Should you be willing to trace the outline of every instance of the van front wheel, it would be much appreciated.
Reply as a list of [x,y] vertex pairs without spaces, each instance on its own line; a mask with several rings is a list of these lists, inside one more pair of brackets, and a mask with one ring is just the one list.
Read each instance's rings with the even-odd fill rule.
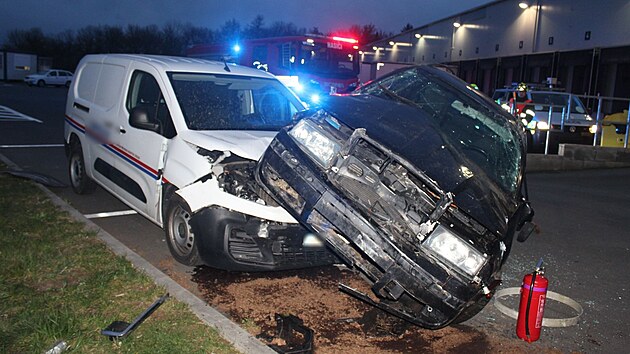
[[179,262],[185,265],[194,266],[201,265],[198,248],[197,241],[190,225],[190,219],[192,215],[189,207],[185,201],[177,195],[173,195],[168,201],[168,204],[165,221],[165,233],[167,243],[172,256]]
[[93,192],[96,188],[96,183],[86,174],[85,161],[82,150],[81,143],[76,142],[71,145],[71,152],[69,158],[69,177],[72,188],[76,194],[88,194]]

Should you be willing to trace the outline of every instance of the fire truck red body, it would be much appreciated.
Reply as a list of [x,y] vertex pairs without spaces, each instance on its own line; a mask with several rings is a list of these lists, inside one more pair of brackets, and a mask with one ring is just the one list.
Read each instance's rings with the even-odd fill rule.
[[224,60],[246,66],[253,66],[266,70],[282,79],[293,81],[307,91],[325,93],[343,93],[352,91],[357,86],[359,70],[358,43],[356,39],[340,37],[330,37],[318,35],[304,35],[244,40],[236,43],[213,45],[203,44],[190,47],[187,51],[187,56],[216,60]]

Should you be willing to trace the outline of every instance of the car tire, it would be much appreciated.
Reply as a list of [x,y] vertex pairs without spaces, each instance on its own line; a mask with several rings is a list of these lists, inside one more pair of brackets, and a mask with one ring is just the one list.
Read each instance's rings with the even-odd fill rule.
[[166,239],[171,255],[179,262],[185,265],[194,266],[201,264],[198,246],[198,241],[193,232],[190,222],[192,214],[188,205],[182,198],[174,194],[166,201],[167,205],[165,216],[164,227]]
[[40,87],[45,87],[46,85],[46,84],[44,80],[40,80],[37,82],[37,86]]
[[74,192],[78,194],[91,194],[96,188],[96,183],[86,174],[85,161],[81,145],[80,143],[76,142],[71,145],[71,151],[69,157],[69,169],[68,167],[70,183]]

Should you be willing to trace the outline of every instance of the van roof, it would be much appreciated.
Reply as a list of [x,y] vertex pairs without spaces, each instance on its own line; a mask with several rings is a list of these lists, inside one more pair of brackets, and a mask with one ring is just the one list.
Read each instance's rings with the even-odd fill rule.
[[[126,60],[138,62],[144,62],[164,71],[183,72],[200,72],[207,73],[228,74],[269,78],[274,76],[264,71],[239,65],[232,63],[227,63],[196,58],[171,56],[136,54],[94,54],[87,55],[85,59],[101,62],[106,62],[110,59]],[[225,70],[226,65],[231,71]]]

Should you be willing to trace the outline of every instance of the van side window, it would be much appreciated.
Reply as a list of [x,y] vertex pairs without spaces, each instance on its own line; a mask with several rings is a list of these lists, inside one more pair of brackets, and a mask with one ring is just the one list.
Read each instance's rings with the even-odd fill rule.
[[128,112],[137,107],[143,107],[148,113],[149,119],[160,124],[162,135],[169,139],[174,137],[176,133],[171,117],[170,112],[165,102],[164,97],[155,78],[151,74],[137,70],[132,75],[126,105]]

